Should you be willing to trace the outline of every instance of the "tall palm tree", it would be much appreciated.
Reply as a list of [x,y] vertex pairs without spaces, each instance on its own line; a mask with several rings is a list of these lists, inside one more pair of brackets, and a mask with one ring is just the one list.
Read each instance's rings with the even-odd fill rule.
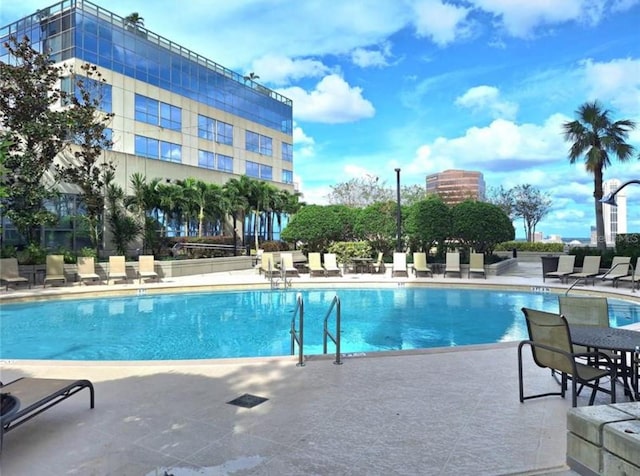
[[130,25],[135,28],[143,27],[144,25],[144,18],[140,16],[138,12],[133,12],[124,18],[126,24]]
[[237,245],[237,223],[239,220],[242,224],[242,246],[245,247],[244,237],[245,219],[248,207],[248,197],[243,193],[241,180],[233,178],[228,180],[223,187],[223,191],[228,207],[228,212],[231,216],[233,221],[233,227],[234,245]]
[[604,223],[601,199],[603,195],[603,170],[611,164],[610,157],[612,153],[619,161],[625,162],[631,159],[634,153],[634,147],[625,142],[630,131],[637,126],[632,120],[621,120],[613,122],[611,118],[611,111],[604,109],[598,101],[583,103],[576,112],[577,119],[563,124],[564,138],[572,143],[569,153],[569,160],[572,165],[583,156],[586,170],[594,176],[594,191],[596,222],[597,242],[598,249],[606,250],[606,242],[604,236]]

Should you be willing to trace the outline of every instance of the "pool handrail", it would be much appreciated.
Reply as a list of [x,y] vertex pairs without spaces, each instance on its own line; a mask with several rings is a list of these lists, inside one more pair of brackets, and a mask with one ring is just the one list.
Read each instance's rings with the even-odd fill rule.
[[[290,332],[291,336],[291,355],[295,355],[295,343],[298,343],[299,354],[297,366],[301,367],[305,365],[303,351],[303,337],[304,315],[304,302],[301,293],[298,293],[296,300],[296,307],[292,316]],[[296,331],[296,318],[299,313],[299,331]]]
[[[330,338],[336,347],[336,359],[334,362],[335,365],[342,365],[340,346],[341,338],[340,340],[341,332],[341,303],[338,295],[335,295],[326,314],[324,319],[323,342],[323,353],[327,355],[327,338]],[[336,309],[336,332],[334,336],[328,329],[328,321],[334,308]]]

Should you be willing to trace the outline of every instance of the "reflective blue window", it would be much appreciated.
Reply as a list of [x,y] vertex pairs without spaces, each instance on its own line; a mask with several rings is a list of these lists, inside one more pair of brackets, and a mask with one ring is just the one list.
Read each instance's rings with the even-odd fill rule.
[[259,134],[252,132],[247,130],[245,136],[245,149],[252,152],[259,152]]
[[159,101],[137,94],[135,96],[135,120],[155,125],[159,123],[158,115]]
[[272,167],[267,165],[261,164],[260,169],[260,178],[267,180],[272,180],[273,178]]
[[219,121],[217,121],[216,126],[216,141],[223,144],[229,145],[233,145],[233,125],[229,124]]
[[272,156],[272,138],[264,136],[260,136],[260,153],[265,155]]
[[198,166],[210,169],[214,169],[214,154],[211,152],[199,150],[198,153]]
[[167,161],[181,163],[181,146],[177,144],[161,141],[160,144],[160,159]]
[[159,158],[159,141],[151,138],[135,135],[135,153],[136,155],[148,158],[157,159]]
[[260,176],[260,164],[254,162],[248,161],[246,163],[246,167],[245,174],[250,177],[259,178]]
[[285,183],[289,184],[293,183],[293,172],[289,170],[282,170],[282,182]]
[[173,130],[181,131],[181,109],[175,106],[165,103],[160,103],[160,126]]
[[283,142],[282,145],[282,160],[290,162],[294,161],[293,160],[293,148],[292,144],[290,144]]
[[223,171],[233,173],[233,158],[230,156],[219,154],[216,155],[217,161],[217,169]]
[[213,133],[213,128],[214,120],[205,116],[199,115],[198,118],[198,137],[208,140],[213,141],[214,138]]

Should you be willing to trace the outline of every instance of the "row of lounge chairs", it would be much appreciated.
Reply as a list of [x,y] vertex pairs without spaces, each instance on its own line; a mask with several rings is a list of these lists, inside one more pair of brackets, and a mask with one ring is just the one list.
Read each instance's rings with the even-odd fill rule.
[[581,272],[574,272],[575,259],[576,255],[561,255],[558,260],[558,266],[556,271],[548,272],[544,274],[543,279],[550,278],[556,278],[565,283],[570,279],[589,281],[590,279],[594,286],[597,279],[612,283],[612,285],[617,287],[620,282],[627,282],[631,283],[636,287],[640,286],[640,257],[636,262],[636,266],[631,271],[631,258],[623,256],[615,256],[612,261],[611,267],[602,274],[600,270],[601,256],[585,256]]
[[[0,282],[4,283],[8,291],[9,285],[27,284],[30,288],[31,284],[29,279],[24,277],[19,274],[17,258],[2,258],[0,262]],[[46,260],[46,270],[43,282],[43,287],[56,282],[66,284],[67,280],[64,268],[64,255],[47,255]],[[77,261],[77,278],[80,283],[94,282],[101,283],[101,277],[96,273],[94,257],[79,257]],[[106,282],[122,280],[127,280],[125,256],[110,256]],[[138,259],[137,277],[141,283],[143,279],[160,279],[155,269],[154,255],[141,255]]]

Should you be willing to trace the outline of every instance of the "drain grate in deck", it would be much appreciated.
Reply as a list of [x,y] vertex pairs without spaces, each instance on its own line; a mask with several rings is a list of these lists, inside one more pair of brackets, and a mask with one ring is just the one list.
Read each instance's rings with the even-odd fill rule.
[[245,394],[226,403],[234,405],[245,408],[252,408],[268,400],[267,398],[262,397],[249,394]]

